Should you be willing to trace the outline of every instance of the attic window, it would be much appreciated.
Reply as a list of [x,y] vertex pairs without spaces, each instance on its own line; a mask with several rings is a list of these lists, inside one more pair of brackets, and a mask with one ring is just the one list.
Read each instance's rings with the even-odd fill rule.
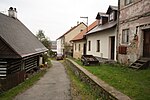
[[112,21],[114,18],[114,12],[111,12],[109,16],[109,21]]
[[98,20],[98,25],[101,25],[102,23],[102,18]]

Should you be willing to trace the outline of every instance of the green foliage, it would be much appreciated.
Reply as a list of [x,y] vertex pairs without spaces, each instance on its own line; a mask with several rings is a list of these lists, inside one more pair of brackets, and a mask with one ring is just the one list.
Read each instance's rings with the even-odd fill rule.
[[41,40],[45,38],[44,31],[43,30],[39,30],[37,34],[36,33],[36,37],[38,38],[38,40],[42,41]]
[[43,30],[39,30],[37,34],[36,33],[36,37],[37,37],[40,42],[41,40],[41,42],[47,49],[51,50],[51,43],[50,39],[46,37]]
[[0,94],[0,100],[11,100],[18,94],[26,90],[34,84],[36,83],[34,82],[37,82],[40,78],[41,77],[46,73],[46,70],[43,70],[39,72],[32,77],[27,80],[24,80],[26,81],[13,88],[8,91],[4,92],[5,93]]
[[[103,64],[99,66],[82,66],[86,69],[98,77],[103,80],[107,83],[114,87],[118,90],[127,95],[133,99],[138,100],[149,100],[150,98],[150,94],[149,96],[150,90],[150,74],[150,69],[142,70],[136,70],[130,69],[126,67],[124,67],[118,64],[114,65]],[[81,65],[82,65],[81,61],[77,60],[76,61],[77,63]]]

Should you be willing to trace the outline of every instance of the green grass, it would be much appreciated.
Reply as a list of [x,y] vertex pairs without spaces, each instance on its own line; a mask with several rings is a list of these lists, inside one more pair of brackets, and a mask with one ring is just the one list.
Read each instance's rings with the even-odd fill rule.
[[[103,64],[104,65],[96,66],[82,66],[86,69],[98,77],[103,80],[110,85],[114,87],[118,90],[127,95],[134,100],[150,100],[150,67],[149,69],[141,70],[136,70],[130,69],[126,67],[122,67],[117,65],[115,66]],[[78,64],[82,65],[80,61],[76,61]]]
[[24,81],[24,82],[13,88],[8,91],[4,92],[5,93],[0,94],[0,100],[11,100],[18,94],[24,91],[30,87],[34,84],[36,83],[34,82],[37,82],[40,78],[41,77],[46,73],[46,70],[44,70],[40,71],[39,73],[37,73],[33,76],[27,80]]
[[98,100],[100,99],[96,99],[98,98],[97,94],[93,91],[92,91],[91,87],[87,84],[86,84],[83,82],[76,76],[75,75],[67,65],[65,65],[65,66],[67,70],[67,72],[70,78],[71,82],[71,91],[72,99],[75,100]]

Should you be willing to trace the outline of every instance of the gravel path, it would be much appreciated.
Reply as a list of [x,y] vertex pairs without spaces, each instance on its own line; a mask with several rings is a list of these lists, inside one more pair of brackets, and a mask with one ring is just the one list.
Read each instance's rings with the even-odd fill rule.
[[56,61],[52,61],[53,66],[49,69],[48,68],[48,72],[32,87],[21,94],[17,95],[14,99],[15,100],[71,100],[70,85],[70,81],[67,75],[64,67],[60,62]]

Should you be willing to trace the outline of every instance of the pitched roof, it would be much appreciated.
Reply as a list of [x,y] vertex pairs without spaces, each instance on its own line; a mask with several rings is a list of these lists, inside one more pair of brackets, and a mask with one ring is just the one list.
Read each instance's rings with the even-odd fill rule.
[[93,28],[97,26],[97,21],[93,22],[91,25],[87,26],[89,27],[87,28],[85,29],[72,39],[71,41],[75,41],[80,40],[84,38],[84,35],[86,35],[87,31],[88,28],[88,32],[89,31],[93,29]]
[[8,44],[11,49],[17,53],[20,57],[24,57],[39,53],[47,51],[47,48],[38,40],[26,26],[17,19],[12,18],[1,13],[0,14],[0,39],[1,37],[3,41],[4,40],[6,44]]
[[106,13],[107,14],[108,14],[113,10],[117,11],[119,9],[117,8],[119,7],[110,5]]
[[112,21],[114,22],[110,22],[106,24],[98,26],[93,29],[87,33],[87,35],[91,34],[102,31],[108,29],[109,29],[117,25],[117,21]]
[[102,12],[98,12],[97,17],[96,15],[96,19],[100,19],[102,17],[108,17],[108,15],[107,14]]
[[58,38],[57,39],[57,40],[61,38],[73,30],[80,25],[83,24],[86,26],[82,21],[81,23],[76,26],[73,27],[61,36]]

